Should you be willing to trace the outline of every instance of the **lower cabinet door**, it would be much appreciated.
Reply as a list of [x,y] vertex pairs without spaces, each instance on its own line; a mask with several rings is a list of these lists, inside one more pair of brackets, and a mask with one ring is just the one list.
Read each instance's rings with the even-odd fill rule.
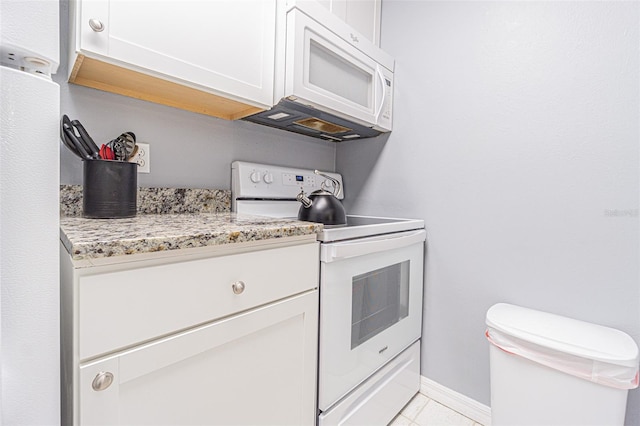
[[130,349],[80,366],[77,423],[88,425],[314,425],[316,411],[315,402],[317,342],[318,293],[316,290]]

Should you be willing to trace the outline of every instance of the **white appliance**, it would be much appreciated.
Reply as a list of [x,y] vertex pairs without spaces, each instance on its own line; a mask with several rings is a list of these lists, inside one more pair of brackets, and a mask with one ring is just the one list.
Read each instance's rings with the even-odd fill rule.
[[[326,228],[317,238],[321,241],[319,374],[318,403],[319,425],[386,425],[417,392],[420,384],[420,346],[423,282],[423,254],[426,234],[423,220],[385,218],[347,215],[347,225]],[[232,165],[232,209],[238,213],[257,214],[279,217],[296,217],[300,204],[295,198],[302,188],[307,193],[320,188],[325,180],[308,170],[234,161]],[[342,182],[340,174],[329,174]]]
[[56,424],[60,421],[59,312],[59,143],[58,134],[59,106],[59,86],[51,81],[50,74],[57,70],[59,58],[59,3],[55,1],[13,1],[1,0],[0,5],[0,259],[1,314],[0,349],[2,391],[0,423],[13,425]]
[[283,81],[276,81],[276,99],[282,99],[276,106],[269,110],[246,118],[246,120],[336,142],[371,137],[392,130],[392,105],[394,81],[394,59],[316,2],[304,1],[289,1],[286,16],[286,42]]

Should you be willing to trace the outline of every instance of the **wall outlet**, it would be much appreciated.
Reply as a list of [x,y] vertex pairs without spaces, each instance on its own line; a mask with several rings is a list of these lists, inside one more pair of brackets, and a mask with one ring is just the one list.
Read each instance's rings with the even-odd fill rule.
[[137,143],[138,147],[138,150],[135,156],[128,161],[133,162],[138,164],[138,173],[150,173],[150,145],[147,143]]

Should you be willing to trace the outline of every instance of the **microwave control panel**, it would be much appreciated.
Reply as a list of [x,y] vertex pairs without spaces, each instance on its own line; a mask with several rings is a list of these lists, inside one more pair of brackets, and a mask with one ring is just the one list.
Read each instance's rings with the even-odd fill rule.
[[377,71],[381,77],[382,87],[380,112],[377,118],[377,122],[375,128],[379,130],[388,131],[392,131],[392,120],[394,81],[394,77],[393,72],[379,65],[378,64]]
[[392,83],[390,79],[384,78],[385,86],[385,95],[383,103],[382,117],[387,120],[391,120],[392,102]]

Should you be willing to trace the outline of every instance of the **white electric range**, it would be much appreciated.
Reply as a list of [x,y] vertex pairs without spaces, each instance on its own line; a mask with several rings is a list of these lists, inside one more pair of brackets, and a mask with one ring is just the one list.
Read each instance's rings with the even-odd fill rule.
[[[318,408],[318,425],[368,425],[386,425],[417,392],[420,385],[420,342],[422,311],[424,243],[426,234],[422,220],[347,215],[347,225],[328,226],[317,236],[320,242],[320,318]],[[295,198],[302,189],[308,194],[330,183],[310,170],[236,161],[232,165],[232,211],[272,217],[296,217],[301,204]],[[341,174],[326,173],[340,182],[343,189]]]

